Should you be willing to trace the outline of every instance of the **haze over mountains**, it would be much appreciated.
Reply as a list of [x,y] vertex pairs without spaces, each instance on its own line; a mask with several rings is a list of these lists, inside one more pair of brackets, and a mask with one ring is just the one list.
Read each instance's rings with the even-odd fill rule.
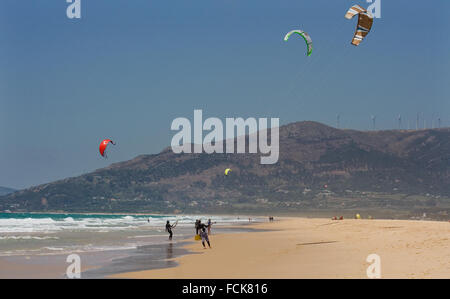
[[16,190],[14,189],[0,186],[0,196],[9,194],[15,192]]
[[[31,188],[0,197],[0,210],[28,211],[187,213],[274,213],[279,212],[296,213],[311,210],[322,211],[359,209],[385,211],[406,211],[411,214],[425,211],[446,218],[450,210],[450,129],[371,131],[342,130],[314,122],[297,122],[280,127],[280,155],[278,163],[273,165],[260,165],[260,154],[174,154],[169,148],[156,155],[142,155],[128,161],[117,163],[90,173]],[[223,175],[226,168],[233,169],[229,176]]]

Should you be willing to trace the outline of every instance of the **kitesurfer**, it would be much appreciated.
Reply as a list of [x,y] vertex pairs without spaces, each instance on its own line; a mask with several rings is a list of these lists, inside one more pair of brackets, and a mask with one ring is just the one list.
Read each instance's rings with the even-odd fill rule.
[[166,226],[166,230],[169,234],[169,240],[173,240],[172,239],[173,234],[172,229],[176,227],[178,221],[173,225],[170,224],[169,220],[167,220]]
[[202,244],[204,248],[206,248],[205,244],[205,240],[206,241],[210,249],[211,247],[209,239],[208,234],[206,231],[205,226],[204,224],[201,230],[200,235],[202,239]]

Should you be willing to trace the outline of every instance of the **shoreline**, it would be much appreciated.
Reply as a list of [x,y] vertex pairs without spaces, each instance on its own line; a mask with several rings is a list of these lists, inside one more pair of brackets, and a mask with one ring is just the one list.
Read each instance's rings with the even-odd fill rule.
[[22,212],[12,211],[8,212],[0,211],[0,214],[11,215],[23,214],[38,215],[57,215],[104,216],[141,216],[172,217],[189,216],[198,217],[205,217],[205,215],[212,217],[235,217],[244,221],[249,218],[256,219],[266,219],[270,216],[279,215],[274,217],[278,219],[289,218],[326,219],[329,219],[335,216],[342,216],[346,219],[353,219],[356,213],[363,215],[365,220],[370,214],[374,219],[381,220],[394,220],[417,221],[427,221],[450,222],[447,214],[443,215],[419,216],[423,212],[404,210],[397,210],[389,212],[377,210],[378,209],[360,209],[356,208],[352,209],[308,210],[301,212],[279,212],[274,214],[264,213],[235,214],[231,213],[226,214],[220,213],[216,213],[198,214],[194,213],[178,214],[170,213],[166,214],[160,213],[148,213],[124,212],[120,213],[90,212],[69,212],[59,211],[37,212],[32,212],[20,211]]
[[209,278],[222,279],[306,278],[367,278],[367,269],[371,264],[365,260],[371,253],[381,256],[381,278],[450,278],[450,223],[444,221],[359,219],[332,220],[323,218],[310,218],[284,217],[276,218],[276,222],[254,223],[249,226],[253,228],[266,230],[261,232],[225,233],[210,236],[212,249],[203,249],[200,242],[189,243],[183,247],[190,253],[170,260],[178,263],[176,267],[131,272],[112,275],[106,278],[169,279],[205,279]]
[[[147,240],[143,244],[133,248],[129,248],[118,249],[114,248],[107,250],[96,250],[92,248],[88,251],[77,249],[70,250],[66,252],[61,252],[57,250],[52,252],[38,253],[33,252],[14,254],[0,255],[0,278],[65,278],[65,272],[69,264],[66,261],[67,256],[71,254],[76,254],[80,256],[81,260],[81,278],[105,278],[109,275],[134,271],[172,267],[178,265],[170,260],[173,258],[192,253],[184,248],[184,244],[194,243],[193,234],[191,239],[189,232],[195,233],[193,228],[183,228],[175,232],[173,242],[168,242],[166,234],[158,235],[149,235]],[[245,223],[241,225],[231,224],[216,226],[214,232],[224,232],[233,234],[238,232],[247,231],[255,231]],[[145,236],[153,231],[144,231],[138,233]],[[157,237],[158,241],[152,238]],[[77,242],[72,245],[79,245]]]

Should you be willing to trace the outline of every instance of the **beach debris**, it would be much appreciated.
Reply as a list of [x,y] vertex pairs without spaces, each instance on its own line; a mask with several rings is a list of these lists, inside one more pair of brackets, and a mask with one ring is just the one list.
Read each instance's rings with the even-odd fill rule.
[[311,55],[313,47],[312,46],[312,40],[309,34],[301,30],[292,30],[285,35],[284,40],[284,41],[288,41],[288,40],[292,34],[297,34],[301,36],[304,40],[306,44],[307,48],[307,52],[306,55],[309,56]]
[[298,246],[313,245],[326,244],[335,243],[339,241],[318,241],[320,242],[315,242],[303,243],[295,244]]
[[233,171],[229,168],[225,169],[224,175],[225,174],[227,177],[229,173],[229,172]]
[[102,157],[107,158],[106,151],[106,149],[109,144],[110,143],[114,145],[116,144],[111,140],[109,139],[105,139],[100,143],[99,150],[99,151]]
[[328,222],[330,223],[321,224],[316,227],[319,227],[329,225],[339,224],[337,223],[339,222]]
[[344,18],[351,19],[356,15],[358,15],[358,21],[355,33],[353,38],[351,44],[355,46],[358,46],[370,31],[372,27],[374,18],[371,13],[364,8],[358,5],[353,5],[347,12]]
[[358,212],[355,216],[355,219],[361,219],[360,213],[359,215]]

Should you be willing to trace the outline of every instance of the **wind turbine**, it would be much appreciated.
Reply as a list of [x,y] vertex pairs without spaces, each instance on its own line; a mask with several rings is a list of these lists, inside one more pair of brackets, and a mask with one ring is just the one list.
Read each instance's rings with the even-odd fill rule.
[[371,115],[371,117],[373,125],[373,130],[375,130],[375,129],[376,125],[375,127],[376,121],[376,116],[375,115]]
[[340,114],[337,114],[337,127],[339,130],[340,126]]
[[400,130],[402,128],[401,124],[402,120],[401,116],[399,113],[397,120],[398,118],[398,129]]

